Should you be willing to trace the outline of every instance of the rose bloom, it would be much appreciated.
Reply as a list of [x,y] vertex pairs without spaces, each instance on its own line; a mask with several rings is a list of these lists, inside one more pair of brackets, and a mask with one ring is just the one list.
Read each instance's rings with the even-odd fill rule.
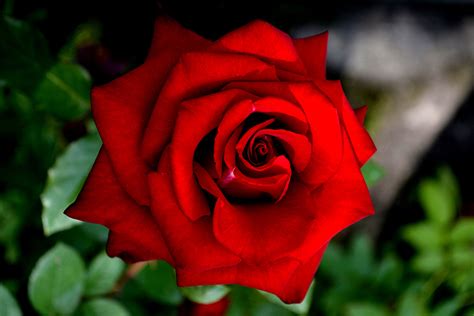
[[254,21],[212,42],[184,28],[170,18],[158,18],[149,54],[142,65],[108,84],[92,89],[92,110],[103,144],[92,170],[77,200],[66,212],[69,217],[104,225],[110,230],[106,252],[111,256],[118,256],[129,262],[149,260],[165,260],[176,268],[178,286],[222,284],[240,284],[274,293],[286,303],[297,303],[303,299],[330,239],[344,228],[373,213],[373,207],[360,168],[375,151],[374,144],[362,124],[367,108],[352,109],[344,94],[339,81],[325,80],[325,62],[328,34],[324,33],[301,39],[294,39],[264,21]]

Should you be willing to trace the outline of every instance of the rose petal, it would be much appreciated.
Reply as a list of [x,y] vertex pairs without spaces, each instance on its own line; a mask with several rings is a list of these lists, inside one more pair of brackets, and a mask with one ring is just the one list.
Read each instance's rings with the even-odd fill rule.
[[338,109],[341,115],[344,126],[347,132],[360,166],[361,166],[375,153],[376,148],[370,136],[358,117],[356,115],[345,95],[340,81],[319,81],[315,83],[327,94]]
[[314,205],[309,190],[304,186],[296,181],[292,181],[284,198],[277,203],[229,204],[219,198],[214,209],[213,227],[216,238],[224,245],[238,255],[245,261],[257,264],[284,257],[300,245],[305,239],[314,217]]
[[210,216],[205,216],[193,222],[181,211],[177,203],[170,179],[170,170],[169,155],[166,149],[162,156],[159,167],[158,172],[149,174],[149,180],[152,196],[152,212],[159,226],[163,233],[163,237],[176,263],[175,268],[198,269],[206,269],[234,265],[241,261],[239,257],[229,251],[218,242],[214,236],[212,229],[212,224]]
[[136,204],[124,191],[119,184],[112,169],[107,153],[102,148],[83,188],[76,200],[65,212],[67,216],[80,220],[100,224],[108,227],[111,231],[108,244],[108,252],[110,256],[119,256],[128,261],[138,261],[162,259],[172,263],[173,261],[163,240],[159,229],[147,209]]
[[308,259],[308,254],[326,244],[340,231],[366,217],[373,214],[374,210],[365,181],[359,169],[358,163],[346,134],[344,132],[344,153],[341,167],[336,174],[323,185],[311,192],[314,208],[313,212],[314,218],[306,240],[300,245],[302,246],[290,255],[304,261]]
[[266,291],[275,294],[284,302],[288,304],[300,303],[305,297],[314,275],[319,265],[326,247],[321,247],[312,257],[308,262],[301,264],[296,260],[290,259],[281,259],[277,261],[259,265],[243,262],[235,266],[228,267],[203,271],[195,271],[187,269],[177,269],[177,280],[178,286],[188,286],[222,284],[237,284]]
[[309,76],[310,76],[314,79],[324,79],[326,76],[326,57],[327,53],[328,32],[323,33],[304,38],[298,39],[293,40],[294,44],[299,55],[304,64]]
[[326,181],[337,171],[340,166],[342,158],[342,144],[341,127],[339,121],[339,116],[336,109],[325,96],[318,91],[315,87],[309,84],[290,84],[290,89],[305,113],[311,130],[311,135],[312,151],[311,160],[307,167],[299,175],[304,182],[315,187],[322,184]]
[[[244,159],[239,164],[239,168],[242,172],[248,176],[256,178],[263,177],[271,176],[284,173],[291,174],[291,167],[288,160],[285,156],[282,155],[275,157],[262,166],[254,166],[250,164]],[[227,169],[232,170],[237,168],[236,161],[236,146],[240,136],[242,130],[242,126],[239,126],[232,134],[229,140],[225,146],[224,157],[224,161],[226,165]]]
[[105,146],[110,154],[110,158],[118,178],[125,190],[141,205],[149,205],[149,194],[146,176],[148,169],[139,152],[142,135],[156,98],[159,93],[168,73],[182,53],[208,45],[207,41],[180,26],[175,22],[168,19],[157,19],[155,26],[152,47],[148,58],[144,64],[126,74],[103,86],[95,87],[92,91],[92,112],[100,134]]
[[258,137],[264,135],[268,135],[273,137],[277,139],[283,147],[291,162],[291,165],[299,172],[303,170],[308,164],[311,157],[311,145],[306,137],[300,134],[294,133],[290,131],[286,130],[278,129],[262,129],[256,133],[254,137]]
[[368,106],[362,106],[354,110],[356,116],[360,124],[363,125],[365,120],[368,109]]
[[278,120],[286,125],[289,129],[299,133],[305,133],[308,127],[303,111],[293,104],[285,100],[273,97],[265,97],[255,101],[248,100],[237,103],[226,112],[218,128],[214,146],[214,158],[216,165],[216,170],[219,177],[222,172],[222,157],[225,149],[225,145],[228,141],[234,130],[248,117],[254,113],[263,113]]
[[175,125],[176,118],[180,105],[183,100],[212,93],[213,90],[231,81],[240,80],[276,80],[274,67],[263,62],[254,57],[234,54],[220,54],[208,52],[186,53],[181,57],[180,61],[169,75],[168,79],[159,96],[146,129],[143,142],[142,151],[143,156],[150,165],[154,165],[158,159],[160,154],[170,138]]
[[204,49],[210,46],[212,42],[185,28],[171,18],[164,16],[160,16],[155,20],[153,39],[148,54],[147,59],[162,58],[163,51],[174,50],[179,54],[191,50]]
[[238,169],[228,170],[219,181],[219,185],[224,192],[229,196],[246,199],[255,199],[267,196],[269,196],[274,200],[278,201],[283,198],[288,188],[291,177],[291,170],[289,162],[287,162],[286,172],[269,176],[257,178],[250,177],[244,174]]
[[290,36],[264,21],[260,20],[255,20],[227,34],[218,40],[215,44],[216,47],[210,49],[215,49],[221,47],[230,50],[242,53],[254,55],[269,61],[279,67],[277,68],[282,68],[294,71],[298,73],[304,72],[304,68]]
[[172,182],[179,206],[184,213],[192,220],[197,220],[202,216],[210,214],[208,204],[202,191],[197,184],[193,175],[193,160],[195,155],[195,151],[202,139],[214,129],[218,124],[225,109],[233,103],[252,96],[244,91],[236,90],[228,90],[186,101],[181,107],[176,122],[175,128],[170,145],[170,162],[171,166]]

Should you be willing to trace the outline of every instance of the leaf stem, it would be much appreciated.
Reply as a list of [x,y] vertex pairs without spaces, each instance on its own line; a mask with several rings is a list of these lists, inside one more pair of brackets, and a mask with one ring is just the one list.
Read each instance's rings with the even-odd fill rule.
[[120,279],[117,282],[113,288],[113,289],[110,294],[114,294],[119,292],[125,287],[126,283],[135,277],[148,263],[149,262],[137,262],[139,263],[130,264],[124,272]]

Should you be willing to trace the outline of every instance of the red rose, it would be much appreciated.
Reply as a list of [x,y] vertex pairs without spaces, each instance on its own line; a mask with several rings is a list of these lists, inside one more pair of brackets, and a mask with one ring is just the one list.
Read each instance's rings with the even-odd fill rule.
[[81,194],[67,212],[70,217],[107,226],[110,230],[107,248],[109,256],[119,256],[128,262],[162,259],[175,266],[179,286],[235,283],[272,292],[289,304],[303,300],[328,242],[337,232],[374,212],[360,168],[376,150],[362,123],[366,108],[353,111],[345,97],[339,82],[325,80],[326,33],[302,39],[294,39],[263,21],[254,21],[212,43],[166,18],[158,18],[149,55],[143,65],[110,83],[92,90],[92,111],[104,144]]

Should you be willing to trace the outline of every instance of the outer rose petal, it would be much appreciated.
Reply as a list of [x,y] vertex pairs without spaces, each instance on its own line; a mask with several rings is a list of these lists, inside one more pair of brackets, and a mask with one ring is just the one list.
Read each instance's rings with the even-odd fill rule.
[[356,116],[360,124],[363,125],[365,120],[368,109],[368,106],[362,106],[354,110]]
[[359,166],[346,133],[344,133],[344,155],[341,167],[334,176],[321,186],[315,189],[311,194],[313,199],[314,211],[314,219],[306,239],[299,248],[294,251],[291,256],[303,260],[307,260],[309,255],[314,249],[318,249],[326,244],[339,232],[349,226],[374,213],[374,209],[371,201],[369,192],[364,179],[360,171]]
[[266,291],[275,294],[284,302],[288,304],[299,303],[304,299],[313,278],[315,272],[319,265],[326,247],[322,247],[306,263],[302,264],[295,260],[288,258],[260,265],[248,264],[243,262],[235,266],[213,269],[202,271],[196,271],[185,269],[177,269],[177,281],[179,286],[211,285],[214,284],[238,284]]
[[169,173],[170,172],[169,153],[165,150],[162,156],[159,167],[158,172],[149,174],[149,182],[152,195],[152,211],[160,228],[163,232],[163,237],[170,250],[172,256],[176,263],[174,268],[186,268],[199,270],[222,267],[236,264],[240,262],[240,258],[223,247],[215,238],[212,231],[212,225],[211,218],[207,216],[202,217],[194,222],[187,218],[179,208],[173,191]]
[[149,194],[146,177],[148,169],[145,163],[141,158],[139,148],[142,135],[154,103],[159,93],[169,71],[174,65],[181,54],[187,51],[200,48],[207,45],[207,41],[203,39],[171,20],[163,18],[159,18],[156,23],[152,46],[149,56],[145,63],[137,68],[107,84],[93,89],[92,94],[92,110],[99,132],[110,155],[117,177],[126,191],[141,205],[149,205]]
[[170,138],[173,131],[180,103],[184,100],[212,93],[215,89],[229,82],[239,80],[259,81],[276,80],[275,68],[254,57],[234,54],[222,54],[207,52],[197,52],[183,55],[180,61],[169,75],[167,82],[159,95],[144,135],[142,150],[143,157],[150,165],[154,165]]
[[326,76],[326,57],[327,53],[328,31],[323,33],[308,37],[299,39],[294,39],[293,41],[300,57],[302,60],[308,73],[308,75],[314,79],[324,79]]
[[160,231],[153,218],[147,209],[136,204],[124,191],[119,184],[112,169],[107,153],[102,148],[83,188],[76,200],[65,212],[69,217],[106,226],[111,230],[108,245],[108,252],[110,256],[119,256],[128,261],[138,261],[162,259],[172,263],[173,261],[163,240]]
[[244,261],[258,265],[287,256],[291,252],[302,244],[306,238],[314,217],[314,206],[309,190],[303,185],[297,182],[291,182],[285,196],[277,203],[264,202],[251,204],[230,204],[221,199],[217,200],[213,215],[213,227],[216,238],[229,249],[240,256]]
[[338,109],[340,114],[354,151],[359,162],[360,167],[373,155],[376,150],[376,148],[370,136],[350,105],[343,91],[340,81],[317,81],[316,83],[321,90],[330,97],[333,103]]
[[315,87],[309,84],[289,84],[289,88],[305,113],[311,130],[312,142],[312,153],[311,160],[307,167],[299,175],[304,182],[310,184],[315,187],[322,184],[326,181],[337,171],[340,166],[342,158],[342,131],[339,122],[339,117],[336,109],[324,95],[320,93]]
[[148,54],[147,59],[162,58],[163,51],[173,50],[178,53],[182,53],[191,50],[203,49],[211,45],[212,42],[185,28],[169,17],[162,16],[157,18],[155,22],[153,39]]
[[294,46],[291,38],[285,33],[265,21],[255,20],[225,35],[216,42],[215,46],[211,47],[211,50],[214,49],[224,48],[229,50],[247,54],[254,55],[265,60],[267,60],[281,68],[289,70],[298,73],[304,73],[305,71],[302,63]]

